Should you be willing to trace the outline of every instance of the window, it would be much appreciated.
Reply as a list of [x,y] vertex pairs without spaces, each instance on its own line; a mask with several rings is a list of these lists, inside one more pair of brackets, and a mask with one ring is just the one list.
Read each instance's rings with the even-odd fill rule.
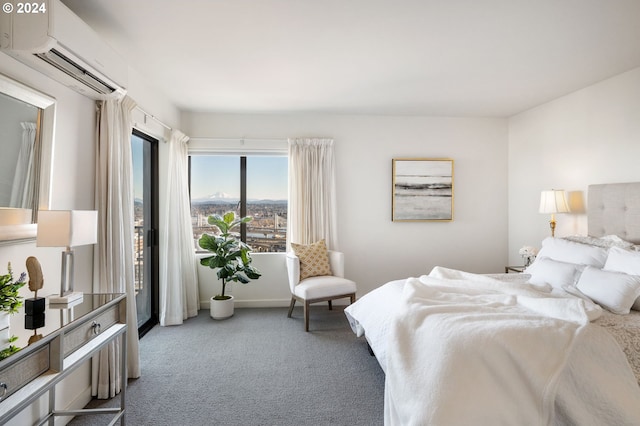
[[190,159],[190,182],[191,210],[195,244],[204,232],[214,233],[214,228],[208,224],[207,219],[210,215],[217,214],[222,215],[226,212],[233,211],[242,216],[250,216],[254,219],[241,231],[242,239],[251,246],[254,252],[286,252],[288,168],[288,160],[286,156],[228,155],[191,154]]

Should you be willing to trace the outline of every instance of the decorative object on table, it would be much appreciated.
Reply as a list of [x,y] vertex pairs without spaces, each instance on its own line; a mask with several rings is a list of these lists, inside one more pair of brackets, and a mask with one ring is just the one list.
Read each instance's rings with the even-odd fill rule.
[[453,159],[398,158],[392,160],[392,221],[453,221]]
[[30,336],[28,341],[28,345],[30,345],[42,339],[43,337],[43,335],[36,332],[38,331],[34,329],[34,331],[33,335]]
[[17,340],[17,336],[11,336],[9,332],[9,319],[10,315],[16,313],[22,305],[22,297],[18,294],[21,287],[25,286],[26,273],[23,272],[17,280],[14,280],[11,263],[8,263],[7,270],[7,274],[0,275],[0,360],[4,359],[21,349],[11,343]]
[[28,330],[34,330],[45,326],[45,312],[39,314],[33,315],[24,315],[24,328]]
[[251,265],[252,259],[250,255],[251,247],[240,240],[239,235],[231,232],[234,228],[251,221],[252,217],[236,218],[235,212],[227,212],[223,216],[217,215],[209,216],[208,223],[218,228],[220,233],[216,235],[203,234],[199,241],[199,246],[213,254],[200,260],[201,265],[210,267],[212,269],[217,269],[217,278],[222,281],[221,293],[211,298],[211,317],[215,319],[223,319],[231,317],[234,312],[234,303],[233,296],[225,294],[227,282],[239,282],[245,284],[260,277],[261,273]]
[[28,283],[30,291],[34,292],[34,297],[25,299],[25,315],[36,315],[43,314],[45,309],[45,298],[41,297],[38,297],[38,290],[42,289],[44,284],[44,279],[40,263],[36,257],[31,256],[26,259],[26,266],[29,279]]
[[[16,313],[22,305],[22,297],[18,295],[19,289],[25,285],[26,273],[21,273],[20,277],[15,282],[13,276],[13,271],[10,263],[8,263],[7,270],[7,274],[0,275],[0,313],[11,314]],[[5,328],[1,325],[0,323],[0,328]]]
[[63,210],[56,211],[52,210],[43,210],[38,213],[37,247],[66,247],[62,253],[61,284],[59,296],[50,296],[50,304],[66,304],[82,298],[82,293],[74,291],[73,247],[97,243],[97,211]]
[[534,247],[530,246],[523,246],[519,251],[520,256],[523,258],[525,267],[526,267],[532,264],[535,259],[538,253],[538,249]]
[[567,213],[571,211],[567,202],[564,190],[551,190],[545,190],[541,192],[540,204],[539,209],[539,213],[546,214],[551,214],[550,226],[551,232],[551,236],[554,237],[556,225],[555,214],[558,213]]

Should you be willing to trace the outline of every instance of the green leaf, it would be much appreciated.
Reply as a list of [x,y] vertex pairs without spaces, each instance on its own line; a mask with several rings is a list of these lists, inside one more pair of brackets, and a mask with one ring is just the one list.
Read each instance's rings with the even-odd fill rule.
[[223,217],[225,224],[230,225],[234,222],[235,218],[235,212],[231,211],[230,211],[226,213],[225,213]]
[[258,279],[261,275],[260,271],[255,268],[256,267],[251,266],[247,266],[244,271],[250,279]]
[[10,262],[7,267],[8,273],[0,276],[0,310],[11,314],[16,313],[20,306],[22,306],[22,298],[18,293],[20,288],[26,284],[26,274],[22,273],[17,281],[14,281],[12,268]]
[[249,283],[253,279],[257,279],[262,275],[257,269],[251,266],[252,259],[250,255],[251,247],[240,240],[238,234],[229,231],[240,225],[252,221],[251,217],[238,218],[234,211],[229,211],[222,216],[218,215],[209,216],[208,221],[211,225],[217,226],[221,233],[217,235],[211,235],[205,234],[200,238],[199,243],[201,248],[208,251],[211,255],[200,260],[201,265],[217,270],[216,274],[219,280],[222,280],[222,290],[220,294],[224,295],[226,283],[233,282]]

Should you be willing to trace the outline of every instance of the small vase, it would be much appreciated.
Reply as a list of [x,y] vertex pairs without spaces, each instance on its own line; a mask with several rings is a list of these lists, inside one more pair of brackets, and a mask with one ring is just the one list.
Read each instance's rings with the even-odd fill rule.
[[0,311],[0,330],[4,329],[9,327],[10,318],[10,314],[6,312],[2,311],[1,313]]

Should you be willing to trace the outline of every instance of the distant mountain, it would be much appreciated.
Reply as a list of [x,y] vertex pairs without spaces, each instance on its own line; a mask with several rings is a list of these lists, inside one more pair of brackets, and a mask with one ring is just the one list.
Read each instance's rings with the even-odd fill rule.
[[233,199],[234,197],[224,192],[217,192],[207,198],[211,199]]
[[[240,202],[239,198],[230,196],[230,195],[223,192],[218,192],[208,197],[204,197],[195,199],[192,199],[192,204],[209,204],[213,203],[218,204],[236,204]],[[287,200],[259,199],[249,199],[247,203],[256,204],[286,204]]]
[[249,199],[248,202],[250,204],[287,204],[287,200],[282,200],[262,199]]
[[217,192],[209,196],[192,200],[192,203],[198,204],[211,203],[215,203],[236,204],[239,202],[239,198],[235,198],[226,193],[222,192]]
[[[200,198],[198,199],[194,199],[190,202],[193,204],[228,204],[233,205],[239,203],[239,199],[230,199]],[[287,200],[258,199],[249,199],[247,204],[287,204]]]

